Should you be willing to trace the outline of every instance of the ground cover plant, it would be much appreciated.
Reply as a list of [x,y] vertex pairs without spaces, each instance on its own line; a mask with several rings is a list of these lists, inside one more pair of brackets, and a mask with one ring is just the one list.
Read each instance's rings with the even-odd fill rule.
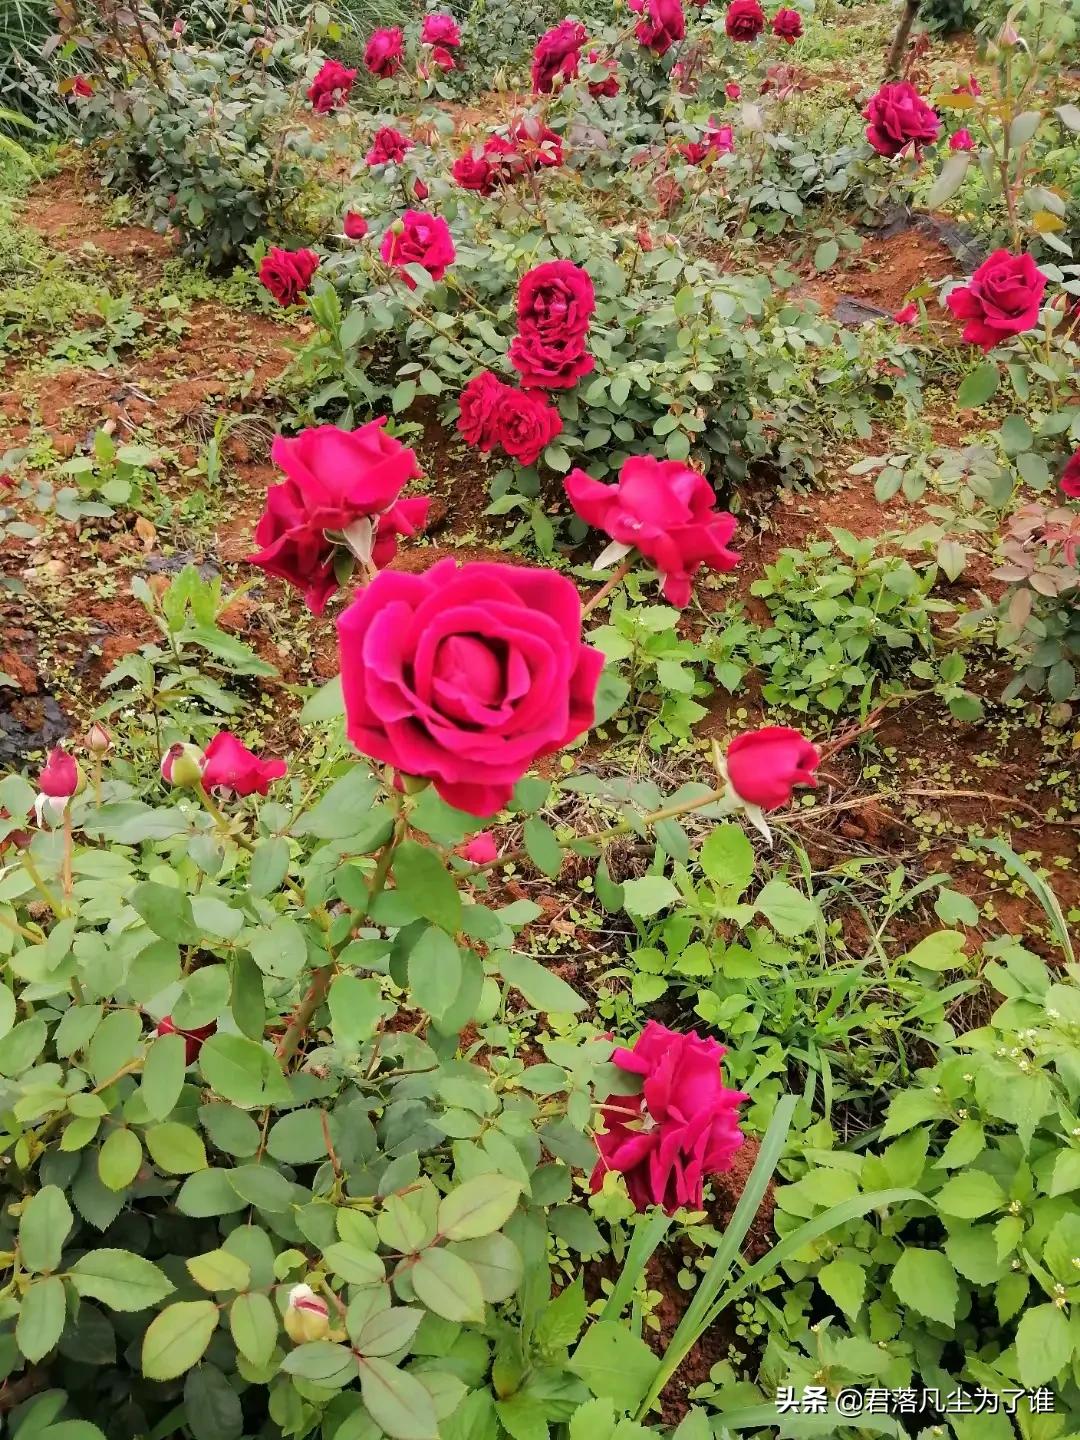
[[15,1439],[688,1440],[822,1436],[1061,1440],[1080,1433],[1080,1097],[1077,920],[1080,466],[1080,19],[1072,5],[606,3],[184,6],[67,0],[16,9],[0,72],[0,862],[0,1417]]

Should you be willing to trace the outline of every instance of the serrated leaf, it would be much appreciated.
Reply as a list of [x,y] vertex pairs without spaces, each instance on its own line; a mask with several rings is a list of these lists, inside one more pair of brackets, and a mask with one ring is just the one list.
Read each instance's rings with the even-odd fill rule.
[[936,1251],[911,1247],[905,1250],[894,1267],[890,1279],[890,1286],[902,1304],[928,1318],[950,1326],[954,1323],[958,1294],[956,1276],[952,1266],[944,1254]]
[[421,1253],[416,1263],[408,1273],[417,1298],[429,1309],[443,1318],[461,1323],[468,1322],[483,1323],[485,1304],[478,1277],[465,1260],[445,1249],[429,1248]]
[[251,1282],[250,1268],[242,1259],[223,1249],[219,1249],[186,1259],[187,1269],[198,1285],[208,1291],[243,1291]]
[[110,1131],[98,1154],[98,1173],[103,1184],[113,1191],[123,1191],[133,1182],[142,1164],[143,1152],[138,1136],[129,1128],[119,1128]]
[[141,1356],[141,1371],[148,1380],[165,1380],[176,1378],[198,1363],[207,1349],[218,1322],[218,1308],[213,1301],[174,1302],[154,1318],[144,1335]]
[[360,1368],[361,1391],[365,1407],[376,1424],[393,1440],[438,1440],[439,1433],[436,1413],[431,1395],[412,1374],[401,1370],[378,1356],[363,1359]]
[[438,1213],[439,1233],[448,1240],[466,1240],[488,1235],[502,1227],[515,1211],[522,1188],[520,1182],[498,1174],[489,1174],[467,1181],[454,1189],[440,1202]]
[[174,1289],[173,1284],[155,1264],[129,1251],[111,1248],[100,1248],[88,1252],[71,1266],[70,1279],[78,1295],[98,1300],[115,1311],[135,1312],[154,1306]]
[[63,1332],[66,1315],[66,1299],[63,1281],[58,1276],[37,1280],[23,1294],[14,1336],[19,1349],[25,1358],[32,1363],[38,1362],[54,1348]]
[[73,1225],[73,1214],[63,1193],[56,1185],[45,1185],[25,1203],[19,1223],[18,1239],[20,1258],[23,1267],[32,1273],[40,1273],[59,1269],[63,1245]]

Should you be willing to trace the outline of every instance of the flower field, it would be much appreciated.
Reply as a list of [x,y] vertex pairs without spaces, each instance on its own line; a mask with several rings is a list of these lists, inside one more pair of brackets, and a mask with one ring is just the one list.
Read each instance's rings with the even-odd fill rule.
[[1080,6],[1076,0],[808,0],[779,8],[750,0],[510,0],[145,3],[15,0],[0,33],[0,1413],[11,1440],[708,1440],[833,1437],[1067,1440],[1080,1435],[1080,899]]

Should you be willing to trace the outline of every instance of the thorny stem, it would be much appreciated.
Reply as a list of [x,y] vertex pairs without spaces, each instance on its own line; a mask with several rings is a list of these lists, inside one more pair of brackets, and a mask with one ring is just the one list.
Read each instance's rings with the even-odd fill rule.
[[582,619],[599,607],[618,586],[633,567],[634,557],[632,553],[624,559],[603,586],[582,606]]

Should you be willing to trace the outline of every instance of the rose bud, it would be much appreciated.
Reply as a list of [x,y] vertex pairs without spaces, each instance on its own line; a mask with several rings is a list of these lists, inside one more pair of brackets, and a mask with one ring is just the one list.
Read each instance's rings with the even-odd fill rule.
[[216,1032],[216,1022],[211,1022],[204,1026],[181,1030],[170,1016],[164,1016],[157,1026],[154,1033],[159,1036],[170,1034],[181,1034],[185,1040],[185,1063],[190,1066],[197,1058],[205,1040]]
[[815,772],[820,762],[818,749],[794,728],[781,726],[770,726],[736,736],[728,747],[726,758],[728,777],[735,794],[747,805],[770,811],[790,802],[794,788],[799,785],[817,787]]
[[298,1344],[308,1343],[325,1339],[330,1329],[328,1302],[314,1294],[313,1290],[307,1284],[300,1284],[291,1289],[287,1308],[284,1317],[284,1327],[291,1340]]
[[94,754],[100,756],[106,754],[112,747],[113,741],[110,731],[99,722],[95,722],[90,728],[86,737],[87,748]]
[[479,865],[490,863],[496,859],[498,854],[497,846],[493,836],[489,831],[482,831],[472,837],[468,842],[457,848],[456,853],[463,859],[471,863]]
[[348,239],[356,241],[363,239],[368,233],[368,224],[363,215],[356,211],[351,210],[345,213],[343,225],[344,233]]
[[61,744],[51,750],[38,778],[38,786],[42,795],[56,799],[67,799],[81,793],[85,786],[85,778],[76,760],[66,752]]
[[203,752],[193,744],[175,743],[163,755],[160,768],[163,779],[174,788],[185,789],[194,789],[201,786],[205,758]]

